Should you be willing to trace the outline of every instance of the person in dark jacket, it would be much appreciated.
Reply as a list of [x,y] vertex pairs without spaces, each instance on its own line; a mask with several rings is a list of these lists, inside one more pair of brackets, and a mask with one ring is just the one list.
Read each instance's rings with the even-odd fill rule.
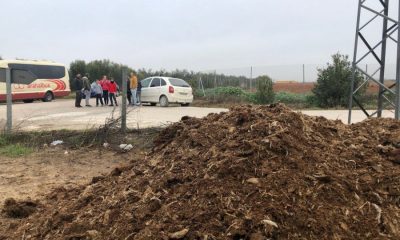
[[86,107],[91,107],[91,105],[89,103],[91,93],[90,89],[91,90],[90,82],[87,76],[84,76],[82,79],[83,86],[86,104]]
[[83,83],[81,78],[81,74],[77,74],[74,80],[74,87],[76,92],[75,107],[79,108],[82,107],[81,104],[82,97]]
[[141,81],[138,81],[137,92],[136,91],[137,95],[137,105],[141,105],[141,92],[142,86]]
[[127,81],[127,98],[130,106],[131,105],[132,97],[131,99],[132,95],[130,87],[130,80],[128,76]]

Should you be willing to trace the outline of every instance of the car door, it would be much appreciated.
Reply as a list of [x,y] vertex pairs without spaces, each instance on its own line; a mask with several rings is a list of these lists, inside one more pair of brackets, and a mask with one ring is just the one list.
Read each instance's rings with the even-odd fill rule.
[[142,89],[141,87],[141,102],[149,102],[150,100],[150,95],[149,97],[150,91],[150,89],[149,89],[152,78],[147,78],[143,80],[141,80]]
[[166,95],[168,98],[168,94],[169,94],[167,82],[163,79],[161,77],[160,96],[162,95]]
[[159,78],[153,78],[151,82],[149,90],[150,102],[157,102],[159,101],[160,93],[160,89],[161,79]]

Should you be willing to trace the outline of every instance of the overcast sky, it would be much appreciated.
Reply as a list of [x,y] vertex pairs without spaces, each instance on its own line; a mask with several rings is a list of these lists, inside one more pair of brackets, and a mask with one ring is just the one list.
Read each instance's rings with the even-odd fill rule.
[[344,54],[352,55],[353,49],[357,4],[357,0],[130,0],[0,0],[1,6],[0,20],[2,32],[0,36],[0,55],[5,58],[49,59],[67,64],[76,59],[90,60],[107,58],[137,68],[208,70],[252,66],[302,64],[322,64],[327,62],[332,54],[339,51]]

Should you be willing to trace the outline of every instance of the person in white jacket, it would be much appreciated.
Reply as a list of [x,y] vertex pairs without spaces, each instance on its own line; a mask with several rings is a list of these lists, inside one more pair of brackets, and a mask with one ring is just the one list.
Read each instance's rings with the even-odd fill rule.
[[99,80],[94,81],[91,85],[91,91],[95,93],[96,99],[96,107],[100,106],[99,105],[99,100],[101,104],[101,106],[105,106],[104,105],[102,97],[103,90],[100,84]]

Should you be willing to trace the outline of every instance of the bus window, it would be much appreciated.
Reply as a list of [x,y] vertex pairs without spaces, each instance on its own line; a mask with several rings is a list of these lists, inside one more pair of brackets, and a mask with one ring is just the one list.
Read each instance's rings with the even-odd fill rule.
[[28,71],[34,74],[37,78],[38,79],[57,79],[65,77],[65,67],[61,66],[42,65],[24,64],[9,64],[9,68],[11,69],[15,69]]
[[0,82],[6,82],[6,69],[0,68]]
[[12,83],[17,84],[29,84],[36,80],[38,78],[31,73],[27,71],[23,70],[12,69],[11,77]]

